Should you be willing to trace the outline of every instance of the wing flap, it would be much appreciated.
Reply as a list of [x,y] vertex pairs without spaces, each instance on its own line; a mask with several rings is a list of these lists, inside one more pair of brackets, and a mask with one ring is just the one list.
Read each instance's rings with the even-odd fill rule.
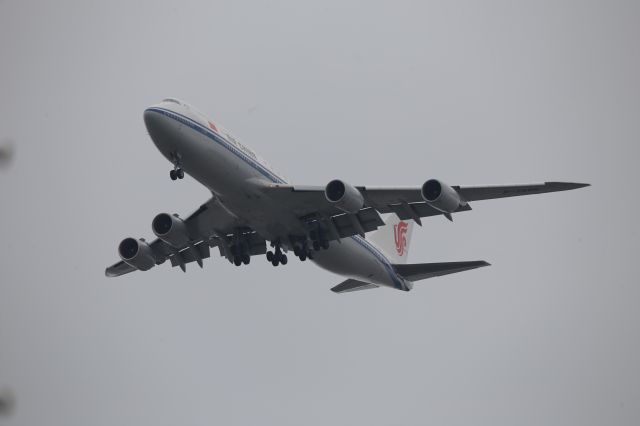
[[202,260],[210,257],[210,249],[208,244],[203,242],[178,252],[175,252],[170,258],[172,266],[178,266],[183,265],[194,262],[201,262]]

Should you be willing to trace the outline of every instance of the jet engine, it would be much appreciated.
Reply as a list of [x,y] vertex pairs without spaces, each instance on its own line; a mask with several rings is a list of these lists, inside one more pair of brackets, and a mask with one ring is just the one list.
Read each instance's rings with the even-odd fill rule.
[[152,228],[155,235],[168,244],[175,248],[182,248],[188,244],[190,240],[186,225],[182,219],[174,215],[170,215],[166,213],[161,213],[154,218],[152,224]]
[[133,238],[125,238],[119,245],[118,252],[122,260],[129,265],[143,271],[149,270],[151,268],[156,264],[154,255],[150,246],[143,240],[137,240]]
[[325,196],[327,200],[341,210],[348,213],[356,213],[364,206],[364,199],[361,193],[354,187],[340,180],[332,180],[325,188]]
[[434,179],[430,179],[423,184],[421,188],[421,196],[430,206],[444,213],[451,213],[456,211],[460,206],[465,204],[455,189],[441,181]]

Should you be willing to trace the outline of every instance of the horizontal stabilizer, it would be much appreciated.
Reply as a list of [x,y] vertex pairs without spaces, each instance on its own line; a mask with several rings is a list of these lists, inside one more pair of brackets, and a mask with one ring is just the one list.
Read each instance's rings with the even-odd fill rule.
[[362,290],[370,289],[380,287],[377,285],[373,284],[352,279],[348,279],[334,287],[331,290],[336,293],[341,293]]
[[490,264],[484,261],[466,261],[462,262],[449,262],[433,263],[411,264],[399,264],[393,265],[398,274],[410,281],[416,281],[439,276],[460,272],[490,265]]

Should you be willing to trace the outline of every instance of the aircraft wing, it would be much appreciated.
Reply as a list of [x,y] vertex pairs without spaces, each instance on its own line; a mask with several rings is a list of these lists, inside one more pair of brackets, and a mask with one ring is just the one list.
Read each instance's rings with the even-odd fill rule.
[[[154,239],[150,244],[156,264],[160,264],[169,259],[173,267],[178,266],[185,272],[185,265],[192,262],[197,262],[202,268],[202,259],[210,258],[210,248],[218,247],[222,256],[232,258],[229,252],[229,243],[239,230],[243,232],[250,243],[250,254],[262,254],[266,252],[266,243],[264,239],[248,228],[243,228],[242,223],[219,205],[215,199],[211,199],[188,217],[183,220],[192,239],[182,247],[174,247],[159,239]],[[120,261],[107,268],[105,272],[106,276],[114,277],[138,270],[123,261]]]
[[520,185],[456,186],[450,187],[460,196],[461,204],[450,213],[443,212],[433,207],[422,198],[421,187],[377,187],[355,186],[364,199],[364,205],[356,214],[345,213],[327,200],[325,194],[325,187],[272,184],[265,185],[264,192],[278,202],[288,206],[303,222],[316,223],[326,228],[333,240],[353,235],[363,235],[384,224],[378,213],[394,213],[402,220],[412,219],[421,225],[421,218],[440,215],[444,215],[451,220],[451,213],[472,210],[469,202],[490,199],[545,193],[575,189],[587,186],[589,184],[558,182],[546,182]]

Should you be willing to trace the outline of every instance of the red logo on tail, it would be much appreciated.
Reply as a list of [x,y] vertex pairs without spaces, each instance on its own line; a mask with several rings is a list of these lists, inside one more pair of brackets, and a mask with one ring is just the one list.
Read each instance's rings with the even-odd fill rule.
[[407,222],[401,221],[396,225],[394,225],[394,238],[397,252],[400,257],[404,255],[407,243],[406,237],[407,229],[408,231],[408,226]]

